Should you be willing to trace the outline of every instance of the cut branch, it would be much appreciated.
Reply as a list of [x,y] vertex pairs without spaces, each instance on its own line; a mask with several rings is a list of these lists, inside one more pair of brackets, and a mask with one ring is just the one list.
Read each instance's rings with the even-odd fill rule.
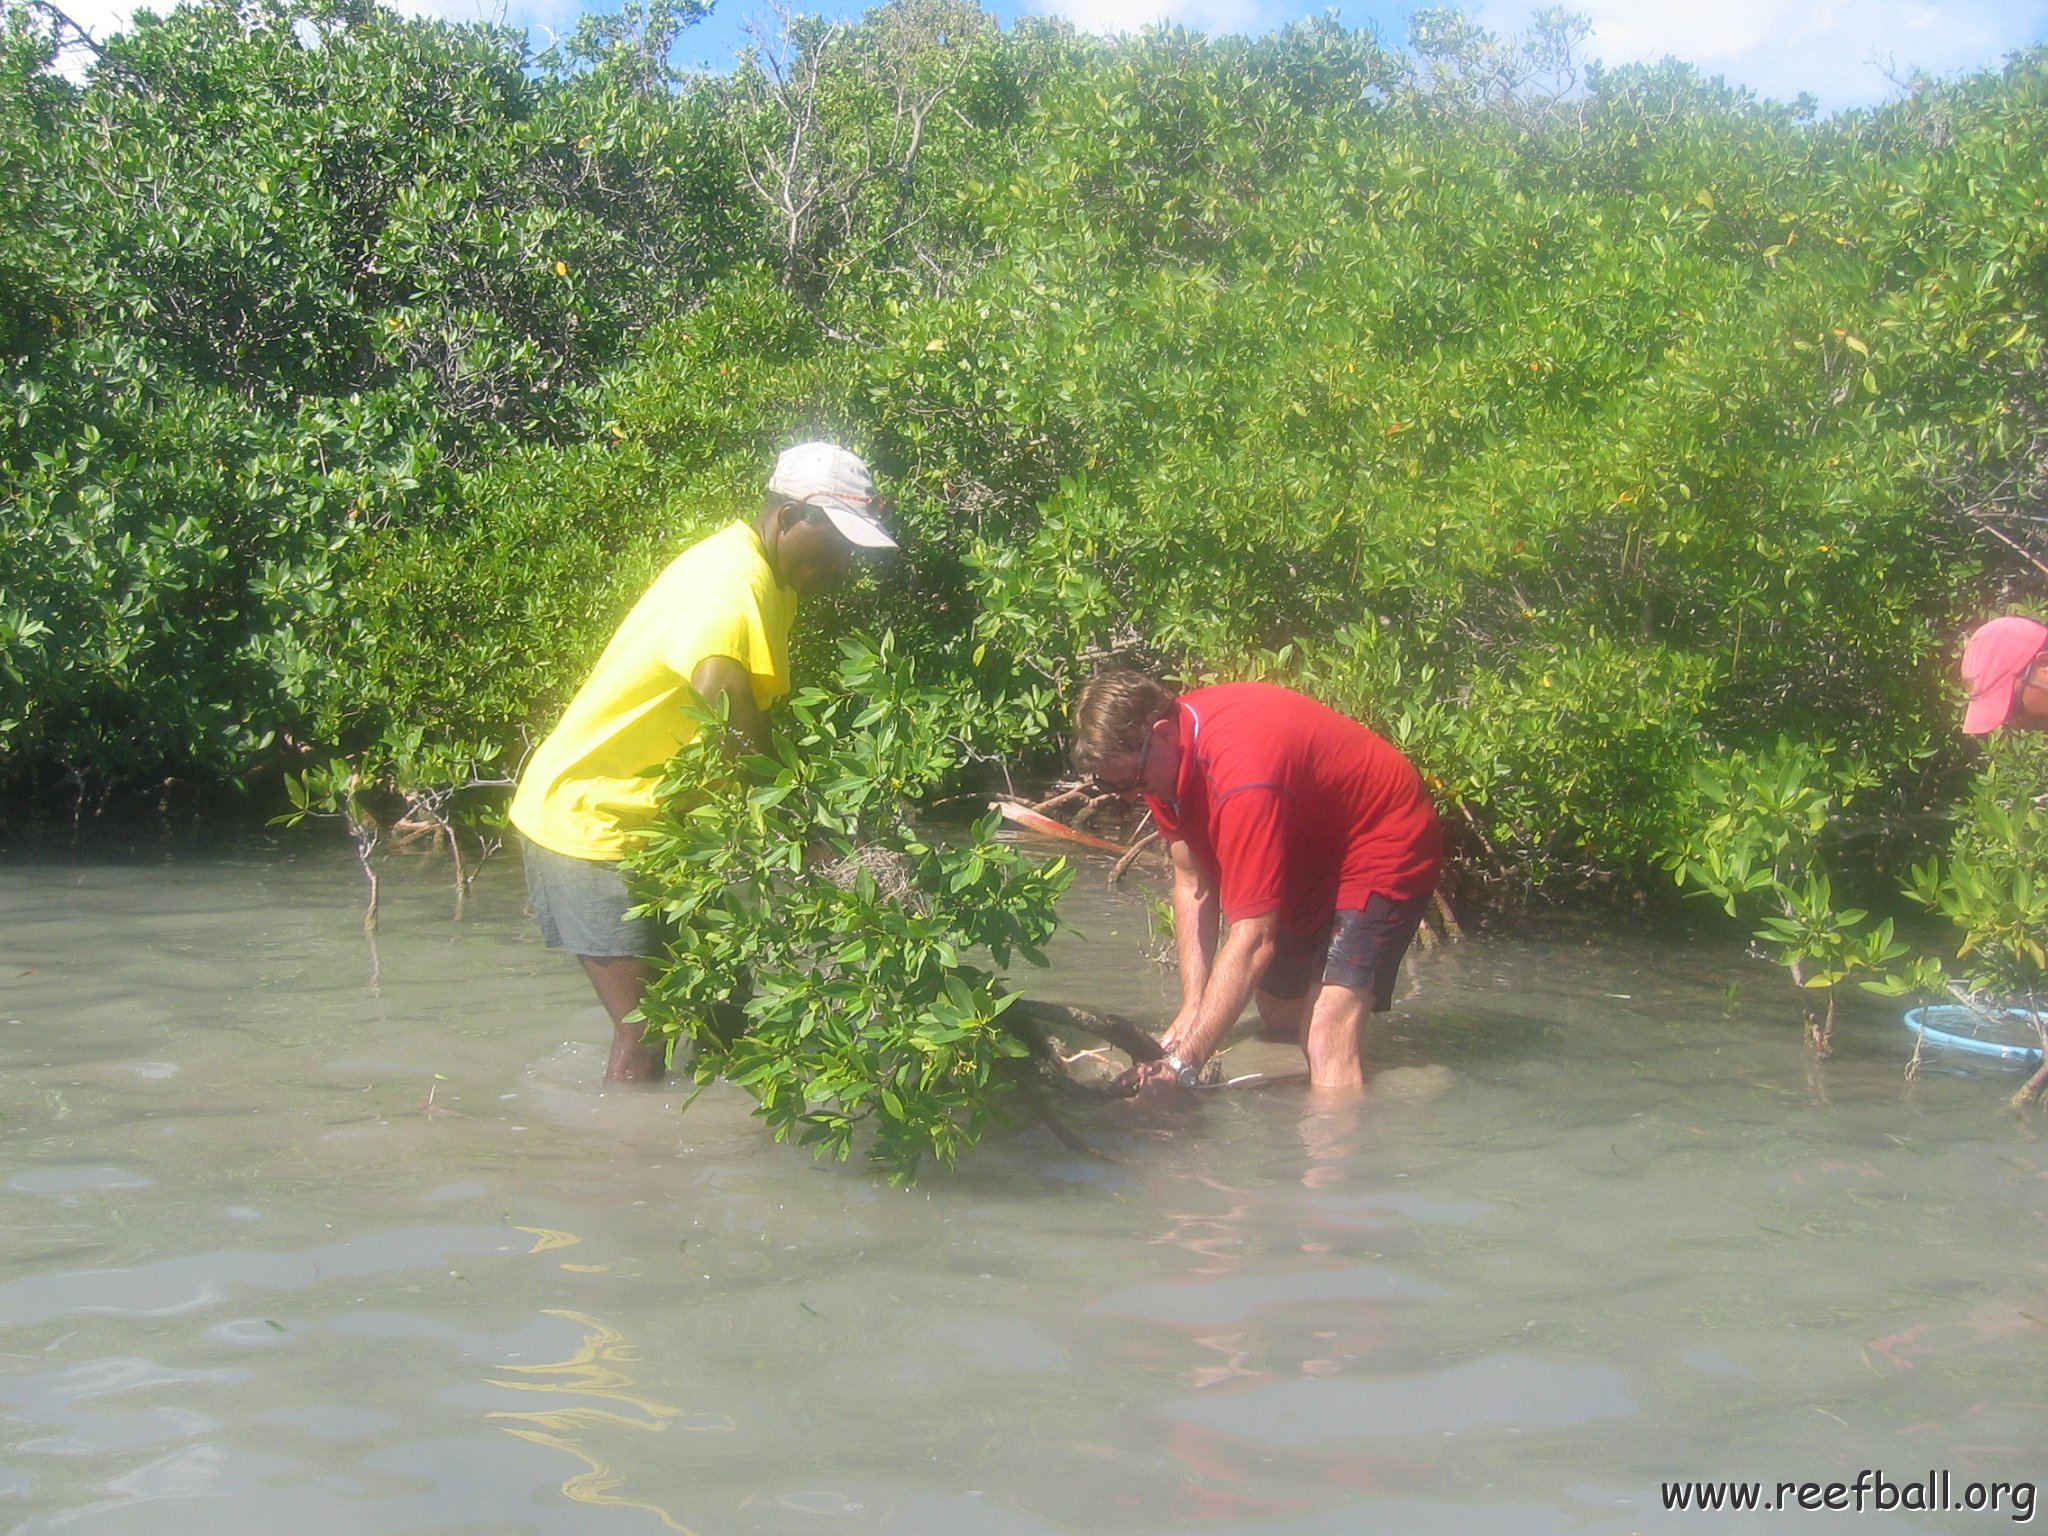
[[1159,1042],[1131,1020],[1120,1015],[1099,1013],[1072,1005],[1021,998],[1008,1009],[1007,1017],[1042,1036],[1048,1031],[1075,1030],[1102,1040],[1125,1054],[1135,1063],[1161,1059],[1165,1053]]

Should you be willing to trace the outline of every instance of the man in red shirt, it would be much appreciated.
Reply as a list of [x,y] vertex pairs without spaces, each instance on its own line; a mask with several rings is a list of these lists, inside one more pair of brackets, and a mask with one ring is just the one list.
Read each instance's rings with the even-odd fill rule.
[[1441,838],[1433,805],[1417,771],[1395,747],[1360,724],[1295,691],[1264,683],[1223,684],[1178,695],[1142,672],[1098,673],[1076,699],[1073,762],[1107,792],[1144,795],[1172,854],[1175,943],[1184,1001],[1162,1040],[1168,1057],[1132,1069],[1137,1086],[1169,1081],[1190,1088],[1255,993],[1267,1029],[1301,1039],[1315,1087],[1361,1089],[1364,1083],[1361,1043],[1366,1016],[1389,1008],[1397,969],[1435,889],[1441,862]]

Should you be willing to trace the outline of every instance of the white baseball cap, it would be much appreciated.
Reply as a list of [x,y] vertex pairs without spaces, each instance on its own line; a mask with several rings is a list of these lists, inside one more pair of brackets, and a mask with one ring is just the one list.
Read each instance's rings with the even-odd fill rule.
[[899,547],[874,514],[879,501],[872,475],[863,460],[843,447],[824,442],[808,442],[791,448],[780,454],[767,485],[768,492],[816,507],[827,515],[838,530],[852,545],[868,548],[894,548]]

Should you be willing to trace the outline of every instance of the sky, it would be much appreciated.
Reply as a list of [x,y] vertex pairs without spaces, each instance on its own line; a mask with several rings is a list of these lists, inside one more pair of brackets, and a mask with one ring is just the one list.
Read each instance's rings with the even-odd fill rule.
[[[1999,64],[2011,51],[2048,40],[2048,0],[1579,0],[1567,4],[1593,24],[1586,54],[1610,66],[1675,57],[1764,97],[1785,100],[1810,92],[1826,112],[1880,103],[1898,95],[1895,83],[1916,72],[1943,76]],[[1373,28],[1389,44],[1404,45],[1411,6],[1394,0],[1354,0],[1330,6],[1301,0],[995,0],[992,8],[1006,25],[1022,14],[1059,14],[1084,30],[1112,35],[1164,20],[1208,32],[1262,33],[1327,9],[1348,26]],[[398,9],[456,19],[502,21],[524,26],[542,47],[550,29],[566,29],[581,11],[609,8],[600,0],[398,0]],[[678,61],[714,70],[728,69],[749,31],[769,18],[772,0],[715,0],[712,15],[684,36]],[[1466,0],[1457,7],[1486,28],[1505,35],[1525,29],[1536,6],[1516,0]],[[99,35],[120,26],[127,10],[118,0],[71,0],[64,9]],[[793,10],[853,18],[866,8],[859,0],[794,0]]]

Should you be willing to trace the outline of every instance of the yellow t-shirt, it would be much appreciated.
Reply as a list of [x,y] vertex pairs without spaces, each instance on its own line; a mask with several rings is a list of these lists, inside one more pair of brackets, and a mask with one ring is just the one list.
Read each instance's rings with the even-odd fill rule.
[[790,689],[788,639],[796,603],[794,591],[778,586],[755,529],[739,521],[691,546],[674,560],[629,613],[551,734],[530,757],[508,812],[514,825],[535,844],[568,856],[602,861],[623,858],[638,830],[654,820],[660,765],[696,735],[697,726],[679,707],[693,697],[688,681],[704,659],[728,656],[749,673],[756,702],[764,709]]

